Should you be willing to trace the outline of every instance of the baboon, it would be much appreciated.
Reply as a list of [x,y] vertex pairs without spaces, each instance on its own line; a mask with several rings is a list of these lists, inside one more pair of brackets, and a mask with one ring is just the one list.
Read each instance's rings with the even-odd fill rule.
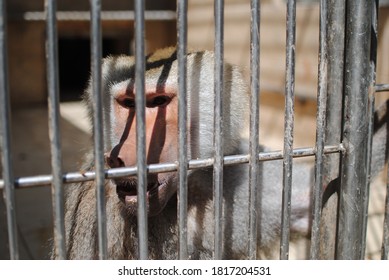
[[[178,102],[176,49],[167,47],[146,57],[146,147],[148,164],[177,161]],[[136,166],[135,108],[134,58],[126,56],[104,58],[103,65],[104,121],[106,168]],[[209,158],[213,157],[214,71],[214,57],[211,51],[187,53],[188,117],[188,159]],[[149,259],[178,259],[177,204],[177,172],[148,174],[147,197]],[[107,180],[105,185],[107,218],[108,254],[109,259],[138,259],[137,218],[137,177]],[[248,254],[248,165],[238,165],[224,167],[223,218],[223,259],[246,259]],[[95,182],[86,182],[69,186],[66,201],[66,235],[67,259],[98,259]],[[188,171],[188,251],[190,259],[210,259],[214,248],[212,167]],[[248,130],[249,91],[240,71],[236,66],[225,63],[223,96],[224,146],[225,155],[248,153],[248,141],[242,135]],[[268,251],[280,235],[282,184],[282,161],[268,161],[260,164],[258,243],[258,252]],[[310,215],[310,196],[313,178],[311,165],[296,161],[293,168],[291,231],[305,235],[309,233]],[[85,102],[91,112],[91,85],[85,91]],[[93,160],[86,160],[85,170],[93,170]],[[381,149],[386,144],[386,140],[374,144]]]

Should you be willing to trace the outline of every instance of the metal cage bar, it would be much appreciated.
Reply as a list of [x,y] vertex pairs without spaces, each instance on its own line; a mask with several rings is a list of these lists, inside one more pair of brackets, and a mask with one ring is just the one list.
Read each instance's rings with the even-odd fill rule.
[[139,258],[144,260],[148,258],[148,240],[146,191],[147,191],[147,173],[146,150],[145,108],[146,104],[145,97],[145,45],[144,41],[145,23],[144,15],[145,9],[145,4],[143,0],[136,0],[135,3],[135,84],[136,92],[135,96],[136,108],[136,133],[137,139],[136,143],[137,157],[137,175],[138,181],[137,194],[138,208],[137,206],[139,249]]
[[97,215],[99,259],[107,259],[107,226],[106,217],[105,196],[104,155],[103,114],[102,107],[103,109],[102,76],[102,67],[101,63],[102,55],[102,41],[101,18],[101,0],[91,0],[91,52],[92,91],[93,95],[92,102],[93,106],[94,136],[94,157],[95,155],[96,184]]
[[[52,183],[52,175],[37,175],[39,176],[34,176],[18,178],[14,181],[16,188],[22,188],[35,187],[49,185]],[[64,183],[73,183],[90,181],[95,180],[96,172],[94,171],[81,172],[83,173],[77,172],[67,173],[63,175],[63,179]],[[114,168],[105,170],[105,179],[111,179],[132,176],[137,174],[137,166],[132,167],[128,167]],[[147,167],[149,173],[157,173],[177,171],[177,163],[163,163],[161,164],[149,164]],[[223,161],[225,166],[229,166],[238,164],[249,163],[249,155],[230,155],[224,157]],[[188,169],[190,170],[214,166],[214,158],[207,158],[203,159],[190,160],[188,163]],[[266,161],[283,159],[283,151],[271,151],[269,152],[262,152],[258,154],[259,161]],[[315,148],[309,147],[307,148],[297,148],[292,151],[293,158],[309,157],[315,155]],[[329,145],[324,147],[324,154],[337,154],[344,150],[343,145]],[[0,181],[0,189],[4,188],[4,181]]]
[[[382,243],[381,250],[381,260],[389,260],[389,166],[387,166],[387,175],[386,194],[384,210],[383,233]],[[374,33],[372,39],[372,50],[374,53],[374,62],[376,63],[377,57],[377,53],[378,33],[378,16],[379,0],[376,0],[373,7],[374,11],[373,18],[373,27]],[[389,91],[389,84],[375,84],[374,93],[379,92],[385,91]],[[386,149],[387,157],[385,158],[389,158],[389,148]],[[374,95],[369,97],[374,101]],[[374,108],[374,102],[371,106],[371,108]],[[374,65],[376,68],[376,64]]]
[[[59,11],[56,13],[58,21],[91,21],[90,11]],[[101,18],[104,22],[106,20],[113,21],[134,20],[135,16],[134,11],[101,11]],[[174,11],[156,10],[151,11],[145,11],[145,20],[150,21],[171,21],[176,19],[176,14]],[[19,14],[13,14],[11,19],[22,19],[28,21],[44,21],[46,18],[44,12],[34,11],[29,11]]]
[[283,181],[282,204],[281,238],[280,251],[280,259],[288,259],[289,255],[290,218],[291,212],[292,173],[293,157],[292,158],[293,142],[294,114],[294,92],[295,70],[295,45],[296,23],[296,0],[288,0],[287,5],[287,23],[286,46],[286,77],[285,100],[285,110],[284,133],[284,147],[283,170]]
[[15,190],[14,177],[12,169],[11,131],[11,127],[10,100],[8,78],[7,43],[7,28],[6,5],[5,0],[0,0],[0,121],[1,119],[0,127],[1,131],[0,135],[1,155],[3,174],[3,183],[4,187],[6,212],[8,235],[10,259],[19,259],[19,252],[16,217]]
[[389,91],[389,84],[377,84],[375,87],[375,92],[380,92]]
[[250,155],[249,184],[250,193],[249,208],[250,217],[249,218],[249,259],[256,259],[257,253],[257,229],[259,215],[258,198],[259,170],[259,161],[258,157],[259,151],[259,90],[260,86],[259,82],[260,70],[260,4],[258,0],[251,0],[251,42],[250,46],[251,62],[251,91],[250,124],[250,145],[249,149]]
[[[328,27],[327,38],[327,54],[328,58],[327,81],[327,104],[325,134],[325,145],[333,145],[341,142],[341,130],[343,93],[344,50],[345,30],[345,0],[329,0],[327,4]],[[336,190],[323,205],[322,210],[320,226],[320,232],[321,238],[318,259],[333,259],[335,256],[336,227],[337,213],[338,195]],[[338,153],[324,156],[324,162],[323,185],[329,191],[332,185],[338,186],[339,179],[340,157]]]
[[[381,259],[384,260],[388,260],[389,258],[389,167],[387,167],[387,182],[386,191],[385,208],[384,217],[383,232],[383,236],[381,252]],[[389,154],[389,150],[387,150],[388,155]]]
[[366,180],[362,195],[363,206],[361,229],[362,227],[361,246],[361,258],[364,258],[366,250],[367,234],[368,212],[370,189],[370,185],[372,154],[372,146],[374,130],[375,95],[376,71],[376,64],[378,41],[378,0],[374,0],[376,1],[371,1],[371,18],[370,22],[371,28],[371,35],[370,58],[370,84],[368,90],[368,137],[367,141],[366,162]]
[[[255,259],[257,254],[257,207],[258,168],[261,161],[283,160],[283,184],[280,259],[289,259],[289,230],[293,158],[316,155],[311,256],[314,259],[329,255],[322,251],[321,243],[329,241],[323,235],[322,227],[334,221],[325,216],[321,219],[322,186],[333,180],[334,168],[327,168],[325,155],[342,153],[340,204],[336,257],[342,259],[358,259],[364,256],[369,174],[369,139],[371,131],[371,117],[374,104],[374,92],[389,90],[388,84],[374,85],[375,66],[372,62],[371,50],[375,45],[370,45],[371,25],[376,33],[375,4],[379,1],[347,1],[347,14],[345,1],[321,1],[318,102],[316,144],[314,148],[293,149],[295,57],[296,0],[287,1],[286,91],[285,102],[285,131],[283,151],[259,152],[259,54],[260,0],[251,0],[251,80],[250,141],[249,154],[224,156],[223,151],[224,0],[215,0],[214,90],[215,94],[214,117],[214,141],[215,153],[213,158],[188,160],[187,122],[187,24],[187,1],[177,1],[177,42],[179,101],[179,162],[147,165],[146,159],[145,122],[145,45],[144,41],[145,19],[145,3],[141,0],[135,1],[135,22],[136,64],[135,68],[137,156],[137,166],[104,170],[103,104],[101,57],[102,50],[101,39],[101,0],[90,0],[92,79],[95,158],[95,172],[62,174],[59,125],[58,68],[56,22],[56,0],[46,0],[48,90],[49,94],[49,126],[52,156],[52,174],[14,179],[12,169],[10,130],[10,104],[8,90],[6,37],[5,0],[0,2],[0,70],[1,141],[3,172],[0,189],[4,188],[11,259],[19,259],[14,194],[14,188],[53,184],[54,232],[57,255],[65,259],[65,238],[63,220],[63,184],[96,180],[99,259],[107,259],[107,240],[105,206],[105,179],[136,175],[138,179],[138,219],[139,259],[148,259],[147,197],[146,190],[148,173],[179,171],[178,202],[179,240],[179,259],[188,259],[187,212],[188,203],[187,174],[190,169],[214,167],[214,217],[215,221],[214,258],[220,260],[223,256],[223,167],[231,165],[249,163],[250,198],[249,237],[249,259]],[[387,260],[389,248],[389,201],[387,193],[382,250],[382,258]],[[345,105],[342,144],[340,138],[342,90],[345,96]],[[345,82],[343,90],[343,65],[345,65]],[[345,30],[343,26],[347,26],[347,36],[345,41]],[[335,29],[332,35],[327,31]],[[331,124],[326,124],[326,117]],[[344,60],[344,44],[346,48]]]
[[46,44],[47,81],[48,85],[48,101],[49,123],[49,132],[51,152],[51,165],[53,178],[52,189],[52,197],[54,225],[54,244],[56,255],[59,259],[66,259],[65,237],[64,214],[64,195],[62,175],[62,161],[61,146],[60,123],[59,93],[58,60],[58,52],[57,29],[56,17],[57,3],[55,0],[45,0],[45,10],[47,14],[46,19],[46,29],[47,33]]
[[187,55],[186,57],[187,49],[187,0],[183,0],[181,1],[177,1],[177,27],[178,31],[177,36],[178,40],[177,49],[178,71],[178,92],[179,104],[178,108],[179,126],[179,141],[178,153],[179,157],[178,162],[179,163],[178,170],[179,181],[178,194],[178,207],[179,241],[179,259],[187,259],[188,257],[187,214],[188,202],[188,180],[187,176],[188,166],[188,154],[187,131],[187,80]]
[[224,67],[223,63],[224,57],[224,0],[216,0],[214,5],[215,21],[215,43],[214,50],[215,54],[214,69],[214,89],[215,93],[214,114],[214,148],[215,152],[214,157],[213,173],[214,193],[214,219],[215,227],[214,234],[215,232],[214,243],[214,259],[221,259],[223,252],[223,224],[222,219],[223,215],[222,213],[223,191],[223,97],[224,75]]
[[362,225],[364,211],[362,206],[364,189],[366,185],[367,165],[368,124],[369,122],[368,109],[368,91],[371,84],[370,71],[370,43],[372,8],[371,2],[367,1],[347,1],[346,31],[345,66],[345,81],[344,88],[345,102],[344,107],[343,144],[346,150],[342,155],[341,182],[339,208],[337,253],[336,257],[339,259],[360,259],[363,257],[361,248],[355,244],[362,244],[362,229],[357,230],[359,225]]
[[313,216],[311,231],[311,240],[310,259],[318,259],[320,242],[320,226],[322,202],[323,186],[324,154],[325,131],[326,117],[327,90],[328,58],[327,54],[328,50],[327,45],[327,0],[320,0],[320,22],[319,27],[320,31],[319,40],[319,58],[318,81],[317,111],[316,118],[316,147],[314,175],[315,180],[314,183],[314,188],[312,200],[312,218]]

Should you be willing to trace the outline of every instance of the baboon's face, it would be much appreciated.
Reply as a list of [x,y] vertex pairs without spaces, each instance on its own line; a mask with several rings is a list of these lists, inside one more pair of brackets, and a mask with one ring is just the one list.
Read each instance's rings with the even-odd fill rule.
[[[174,162],[178,161],[178,66],[175,48],[168,48],[156,52],[146,57],[145,66],[145,124],[146,164]],[[107,164],[111,167],[127,167],[136,166],[136,145],[137,141],[135,97],[137,93],[135,81],[134,57],[122,56],[107,58],[103,65],[104,89],[106,93],[105,97],[111,98],[110,106],[104,110],[109,110],[109,124],[105,123],[111,137],[110,145],[114,148],[107,152]],[[214,59],[211,52],[195,52],[187,55],[187,104],[186,108],[187,116],[187,153],[189,159],[209,158],[213,156],[214,120]],[[247,123],[248,91],[238,70],[227,64],[224,68],[223,113],[223,150],[225,155],[233,154]],[[167,202],[177,190],[177,172],[148,174],[147,179],[147,205],[149,215],[155,215],[162,211]],[[115,180],[119,197],[127,206],[131,212],[135,212],[137,208],[137,176],[129,178]],[[192,180],[194,172],[187,172]]]
[[[169,162],[173,162],[177,160],[177,100],[175,90],[165,87],[163,91],[157,92],[156,87],[148,86],[146,90],[145,128],[146,130],[146,152],[147,164],[151,164]],[[136,150],[136,144],[137,140],[136,129],[135,93],[129,91],[126,83],[122,83],[122,87],[116,86],[112,108],[113,118],[112,131],[114,135],[113,139],[118,139],[117,143],[106,157],[107,164],[111,167],[129,167],[137,165]],[[149,216],[154,216],[161,212],[170,198],[176,191],[176,184],[174,184],[176,176],[176,172],[169,173],[149,174],[147,177],[147,207]],[[137,207],[137,176],[127,178],[123,178],[115,180],[116,188],[119,198],[123,201],[130,212],[135,214]]]

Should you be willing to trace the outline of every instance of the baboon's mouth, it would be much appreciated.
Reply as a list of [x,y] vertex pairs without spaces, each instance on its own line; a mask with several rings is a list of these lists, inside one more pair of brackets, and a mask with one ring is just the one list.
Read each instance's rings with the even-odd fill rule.
[[[117,182],[116,186],[116,190],[118,195],[120,199],[124,201],[126,205],[130,206],[137,202],[137,193],[138,195],[137,187],[137,183],[134,181],[120,181],[122,182]],[[166,183],[153,182],[155,183],[150,183],[147,185],[146,198],[149,202],[151,198],[160,196],[161,193],[165,191]]]

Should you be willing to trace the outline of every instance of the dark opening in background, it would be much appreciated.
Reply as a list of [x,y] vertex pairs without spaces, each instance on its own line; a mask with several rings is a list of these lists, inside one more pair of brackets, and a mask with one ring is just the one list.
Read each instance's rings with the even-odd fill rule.
[[[61,102],[68,101],[73,101],[80,100],[83,92],[88,83],[90,72],[90,38],[63,38],[59,40],[58,54],[59,60],[60,98]],[[103,58],[109,55],[128,54],[130,45],[129,39],[104,38],[102,43],[103,51]]]

